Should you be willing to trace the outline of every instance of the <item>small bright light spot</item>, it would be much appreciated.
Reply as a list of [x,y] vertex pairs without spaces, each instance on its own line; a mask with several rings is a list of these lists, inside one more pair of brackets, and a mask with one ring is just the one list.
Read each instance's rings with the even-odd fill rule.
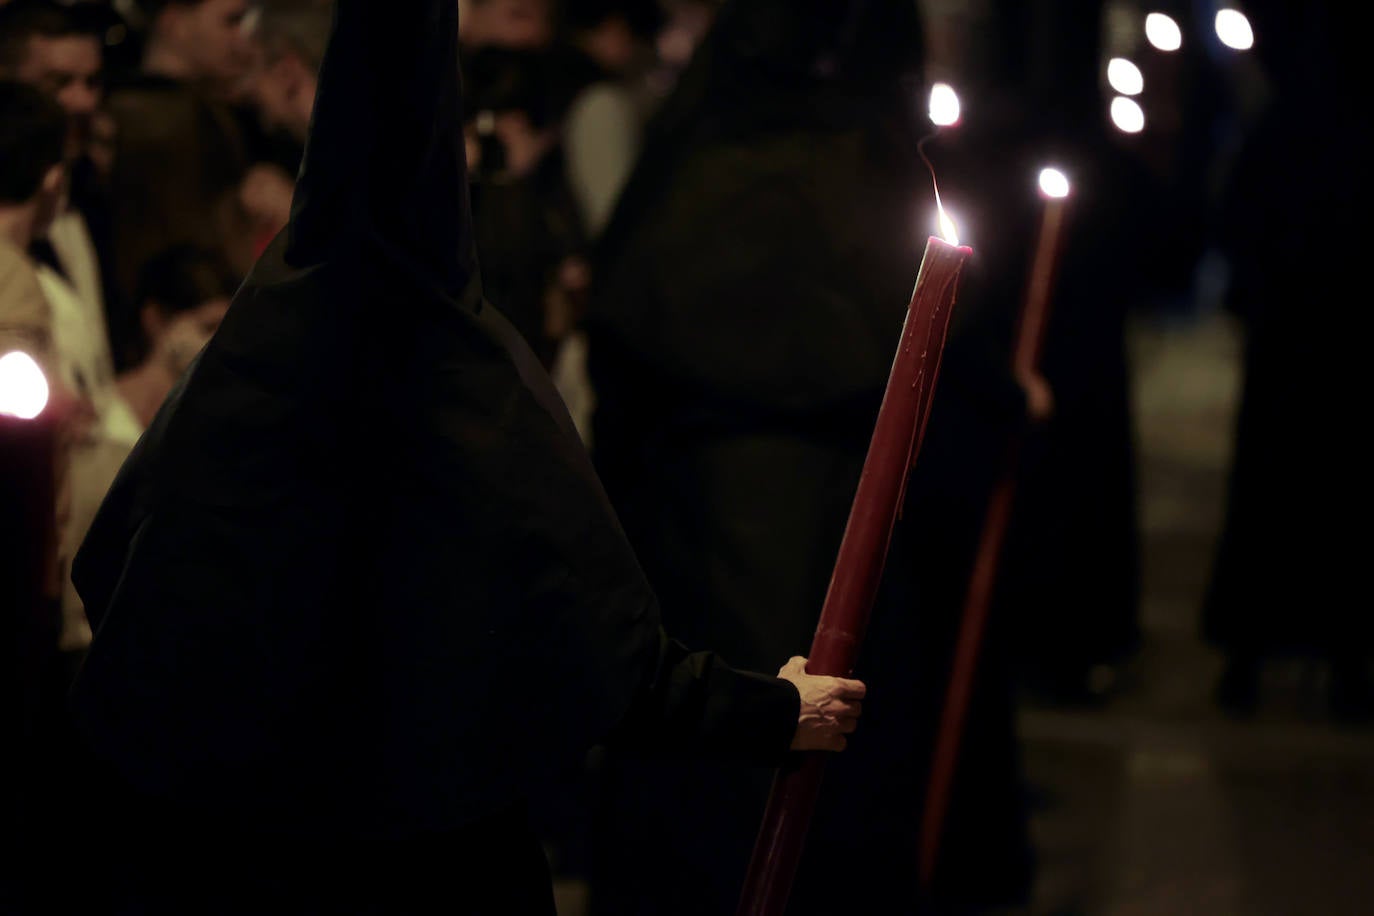
[[1142,93],[1144,86],[1144,80],[1140,69],[1132,62],[1124,58],[1117,57],[1109,61],[1107,71],[1107,78],[1110,85],[1115,91],[1123,95],[1133,96]]
[[1070,191],[1070,184],[1066,175],[1057,168],[1043,168],[1039,175],[1039,186],[1043,194],[1052,198],[1062,198],[1067,197]]
[[1228,47],[1237,50],[1248,50],[1253,47],[1254,37],[1251,25],[1246,16],[1238,10],[1226,8],[1218,11],[1215,17],[1215,27],[1218,38]]
[[960,102],[956,93],[952,87],[945,83],[936,83],[932,86],[929,102],[929,116],[932,122],[938,126],[952,126],[959,121],[961,114]]
[[959,245],[959,238],[955,224],[945,211],[943,206],[937,206],[937,217],[938,235],[945,241],[952,245]]
[[1133,100],[1119,95],[1111,102],[1110,113],[1111,119],[1117,128],[1126,133],[1138,133],[1143,130],[1145,123],[1144,113],[1140,106]]
[[1145,30],[1147,39],[1153,47],[1161,51],[1170,52],[1178,50],[1182,43],[1182,35],[1178,24],[1170,17],[1162,13],[1149,13],[1145,21]]
[[0,358],[0,413],[27,420],[37,417],[47,405],[49,391],[47,382],[40,368],[28,354],[14,350]]

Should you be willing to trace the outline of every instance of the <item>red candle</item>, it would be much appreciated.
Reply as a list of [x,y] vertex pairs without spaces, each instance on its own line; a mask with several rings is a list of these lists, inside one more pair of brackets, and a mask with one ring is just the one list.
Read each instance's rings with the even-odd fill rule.
[[[919,846],[919,881],[924,890],[931,888],[977,662],[997,574],[1000,555],[1014,504],[1017,448],[1014,443],[1009,450],[1004,471],[990,499],[966,597],[928,782]],[[1013,350],[1013,372],[1021,380],[1037,372],[1050,310],[1051,293],[1062,244],[1066,202],[1069,191],[1068,181],[1058,170],[1048,169],[1041,172],[1040,184],[1045,203],[1041,227],[1031,267]]]
[[[929,237],[899,345],[808,660],[807,671],[817,675],[849,676],[854,668],[883,571],[893,529],[927,421],[959,278],[971,249]],[[738,910],[739,916],[771,916],[785,909],[820,785],[825,759],[824,753],[806,753],[778,772],[758,836]]]
[[0,625],[14,654],[3,663],[15,673],[7,689],[18,689],[16,696],[0,697],[0,704],[14,703],[21,731],[32,723],[34,695],[48,649],[55,647],[57,621],[54,616],[61,587],[57,562],[56,488],[57,484],[59,417],[49,405],[46,380],[35,362],[21,351],[0,355],[0,533]]

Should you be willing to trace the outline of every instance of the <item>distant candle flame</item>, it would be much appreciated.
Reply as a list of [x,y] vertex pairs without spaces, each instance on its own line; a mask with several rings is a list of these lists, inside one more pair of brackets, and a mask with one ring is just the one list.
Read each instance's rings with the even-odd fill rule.
[[1254,37],[1251,25],[1247,17],[1238,10],[1225,7],[1216,13],[1214,21],[1215,30],[1220,41],[1231,49],[1241,51],[1248,50],[1253,47]]
[[1060,169],[1048,167],[1041,170],[1039,177],[1039,186],[1042,193],[1046,196],[1052,198],[1066,198],[1070,192],[1070,183],[1067,177]]
[[957,124],[961,115],[961,108],[958,96],[954,89],[946,83],[938,82],[932,86],[929,102],[929,116],[931,121],[938,126],[945,127]]
[[27,420],[36,418],[47,405],[49,394],[48,384],[40,368],[29,355],[20,351],[13,351],[0,358],[0,413]]
[[1124,133],[1140,133],[1145,127],[1145,118],[1143,109],[1133,100],[1120,95],[1112,101],[1110,111],[1111,118],[1115,126]]
[[1143,91],[1144,83],[1143,75],[1139,68],[1130,60],[1118,57],[1110,60],[1107,69],[1107,79],[1112,88],[1120,94],[1130,96],[1139,94]]
[[1179,50],[1182,43],[1182,33],[1176,21],[1168,15],[1156,11],[1147,15],[1145,22],[1146,37],[1150,44],[1160,51],[1171,52]]

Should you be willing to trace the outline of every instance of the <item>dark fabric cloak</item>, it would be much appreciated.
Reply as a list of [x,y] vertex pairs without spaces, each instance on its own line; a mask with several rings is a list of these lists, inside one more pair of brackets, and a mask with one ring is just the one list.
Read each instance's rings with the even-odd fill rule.
[[[791,684],[728,669],[714,655],[690,655],[662,634],[657,603],[550,381],[508,323],[482,301],[467,195],[453,2],[340,1],[289,226],[270,246],[236,296],[222,327],[181,382],[121,471],[77,559],[74,575],[97,633],[73,697],[78,725],[110,778],[183,813],[182,822],[224,827],[236,837],[273,836],[380,843],[495,837],[540,775],[603,738],[653,750],[777,759],[795,731],[798,699]],[[476,863],[462,874],[491,885],[503,876]],[[251,877],[251,862],[228,858]]]
[[[1338,4],[1267,2],[1255,9],[1257,33],[1273,36],[1261,50],[1273,88],[1270,104],[1250,130],[1229,173],[1220,214],[1220,241],[1230,266],[1229,306],[1244,330],[1244,378],[1225,518],[1204,615],[1204,632],[1219,648],[1250,655],[1313,653],[1362,666],[1374,653],[1374,626],[1361,604],[1363,539],[1354,534],[1371,507],[1358,415],[1370,389],[1356,316],[1361,312],[1371,199],[1367,171],[1374,143],[1367,117],[1329,87],[1362,84],[1364,49]],[[1297,129],[1299,124],[1322,124],[1320,132]]]

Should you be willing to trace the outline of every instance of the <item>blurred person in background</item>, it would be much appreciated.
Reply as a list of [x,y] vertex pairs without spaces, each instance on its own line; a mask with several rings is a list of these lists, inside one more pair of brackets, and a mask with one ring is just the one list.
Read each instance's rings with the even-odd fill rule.
[[[1362,598],[1366,550],[1356,532],[1371,508],[1362,433],[1367,375],[1364,336],[1352,331],[1365,303],[1350,294],[1365,282],[1371,200],[1367,166],[1374,153],[1369,117],[1349,91],[1366,84],[1364,34],[1352,26],[1342,4],[1269,1],[1245,7],[1255,24],[1256,47],[1270,84],[1269,104],[1252,127],[1232,164],[1219,216],[1221,244],[1231,271],[1226,303],[1244,328],[1244,376],[1225,519],[1205,606],[1203,632],[1227,657],[1216,695],[1223,708],[1237,714],[1252,714],[1262,704],[1265,663],[1289,657],[1315,659],[1330,667],[1325,700],[1333,716],[1367,723],[1374,714],[1374,685],[1370,674],[1374,625]],[[1322,125],[1314,132],[1295,125]]]
[[[105,288],[109,251],[107,203],[105,199],[103,169],[94,164],[101,158],[94,150],[104,93],[101,37],[90,17],[80,17],[77,10],[46,0],[16,0],[0,9],[0,77],[24,82],[50,95],[68,115],[67,159],[69,179],[66,201],[44,237],[37,240],[38,254],[69,281],[84,308],[83,321],[91,334],[108,341]],[[112,355],[104,354],[102,376],[113,371]]]
[[554,12],[550,0],[457,0],[460,9],[459,40],[465,52],[490,47],[531,50],[548,48],[554,40],[555,32]]
[[[961,626],[989,497],[1000,480],[1012,475],[1016,495],[976,666],[944,822],[935,841],[939,854],[931,892],[939,913],[1025,902],[1036,871],[1016,725],[1022,688],[1028,681],[1038,699],[1078,703],[1104,700],[1106,686],[1090,679],[1131,660],[1138,641],[1138,534],[1126,344],[1126,321],[1159,279],[1149,274],[1151,238],[1161,237],[1151,178],[1133,153],[1110,136],[1099,73],[1102,4],[1006,2],[935,24],[942,53],[939,72],[960,89],[963,117],[927,145],[944,201],[973,252],[966,266],[925,444],[911,480],[906,512],[922,522],[914,555],[921,633],[928,669],[915,673],[929,695],[916,726],[931,737],[948,692],[952,649]],[[1045,206],[1036,178],[1046,165],[1060,168],[1072,183],[1041,363],[1029,377],[1012,367],[1013,349]],[[927,756],[917,778],[928,781]]]
[[[1032,8],[1007,0],[994,4],[992,72],[997,73],[998,103],[1019,131],[1017,168],[988,172],[1020,184],[1015,194],[1040,210],[1036,181],[1041,166],[1062,168],[1073,184],[1040,369],[1053,393],[1054,413],[1024,452],[1013,515],[1004,550],[998,602],[1012,618],[1019,665],[1027,685],[1041,699],[1064,704],[1098,704],[1113,695],[1140,646],[1141,552],[1135,441],[1127,348],[1127,319],[1155,301],[1176,281],[1171,268],[1158,269],[1155,254],[1170,239],[1166,193],[1131,138],[1112,129],[1103,92],[1102,3],[1046,2]],[[1034,235],[1022,238],[1023,264],[1007,264],[1005,275],[1016,279],[1000,296],[1004,315],[1014,315],[1024,297]]]
[[117,427],[130,448],[148,426],[177,381],[219,326],[238,283],[216,254],[182,245],[155,256],[141,271],[138,296],[140,323],[143,333],[142,357],[136,365],[117,378],[119,422]]
[[331,4],[308,0],[280,0],[254,9],[252,32],[254,61],[235,110],[250,166],[243,182],[242,202],[255,219],[256,250],[259,254],[288,221],[291,196],[302,155],[331,17]]
[[58,379],[51,308],[42,294],[30,248],[59,210],[65,178],[63,170],[65,137],[68,126],[58,105],[35,88],[9,80],[0,80],[0,140],[5,166],[0,172],[0,276],[0,345],[5,351],[20,350],[34,358],[50,379]]
[[250,146],[261,143],[262,149],[251,154],[255,162],[275,162],[293,179],[299,167],[309,126],[318,79],[318,73],[327,41],[332,5],[305,0],[279,0],[261,8],[254,31],[255,40],[262,51],[258,67],[249,84],[249,100],[258,118],[257,126],[263,136],[250,138]]
[[[592,452],[631,541],[662,596],[665,620],[743,661],[809,646],[864,461],[934,209],[929,175],[919,156],[923,32],[913,3],[780,2],[725,5],[679,83],[648,125],[641,156],[598,248],[587,329],[591,375],[597,396]],[[908,503],[894,540],[857,673],[874,685],[862,731],[841,760],[829,763],[789,913],[912,913],[918,905],[916,842],[926,767],[950,643],[950,607],[938,599],[967,580],[942,566],[971,553],[978,510],[960,504],[932,520],[929,501]],[[772,773],[661,765],[612,753],[601,763],[602,804],[594,840],[590,909],[601,914],[733,913],[762,815]],[[1010,697],[1002,696],[1003,718],[988,718],[985,777],[967,785],[988,817],[968,820],[970,837],[944,864],[971,878],[949,892],[954,903],[1021,902],[1029,885],[1023,801],[1016,778]],[[1021,390],[1007,379],[1010,423],[1027,411]]]
[[235,272],[244,272],[251,264],[258,232],[256,217],[245,204],[243,189],[251,165],[241,132],[228,105],[251,64],[251,44],[245,30],[246,0],[151,0],[142,7],[148,21],[142,71],[111,87],[109,105],[117,127],[117,145],[111,179],[114,285],[120,300],[109,309],[117,369],[127,368],[140,338],[135,298],[139,270],[154,254],[184,243],[219,252]]
[[559,340],[566,332],[567,299],[580,294],[583,281],[576,264],[585,247],[584,234],[567,182],[562,143],[563,118],[574,89],[564,80],[567,72],[560,57],[548,51],[489,46],[466,55],[464,81],[474,229],[483,266],[483,283],[491,302],[513,323],[547,367],[553,361]]
[[252,56],[243,22],[250,9],[246,0],[147,0],[142,5],[149,22],[142,65],[142,73],[179,82],[209,97],[223,100],[232,97],[239,87]]
[[[652,78],[656,73],[655,41],[666,20],[660,5],[652,0],[575,0],[563,8],[572,77],[580,87],[572,99],[564,122],[563,141],[567,183],[589,246],[594,246],[604,228],[638,157],[645,123],[661,96]],[[586,371],[586,339],[580,330],[590,278],[589,263],[580,257],[562,268],[569,294],[550,299],[549,332],[559,342],[550,371],[585,441],[590,443],[594,395]]]
[[654,61],[654,40],[664,20],[655,0],[573,0],[565,6],[564,15],[571,43],[584,63],[586,85],[575,95],[566,118],[564,141],[569,185],[576,199],[583,226],[590,237],[600,236],[638,155],[643,128],[655,101],[645,77]]
[[[0,356],[18,350],[34,359],[49,384],[48,413],[60,415],[51,444],[53,505],[39,508],[55,541],[51,546],[31,544],[31,530],[4,530],[5,572],[35,582],[39,594],[19,594],[37,606],[6,603],[0,611],[5,661],[0,678],[3,739],[6,749],[0,773],[6,816],[0,824],[0,905],[16,903],[11,893],[35,869],[52,878],[54,863],[62,861],[55,840],[69,824],[63,816],[63,747],[64,703],[74,655],[58,649],[65,636],[61,589],[72,559],[63,535],[69,521],[71,450],[88,435],[94,416],[71,386],[70,365],[61,355],[55,311],[39,275],[41,267],[28,252],[60,209],[65,186],[64,145],[69,126],[63,109],[37,89],[20,83],[0,81],[0,238]],[[10,568],[11,557],[42,565],[38,573]],[[6,581],[3,587],[8,596],[15,582]],[[5,455],[8,466],[22,455]]]

